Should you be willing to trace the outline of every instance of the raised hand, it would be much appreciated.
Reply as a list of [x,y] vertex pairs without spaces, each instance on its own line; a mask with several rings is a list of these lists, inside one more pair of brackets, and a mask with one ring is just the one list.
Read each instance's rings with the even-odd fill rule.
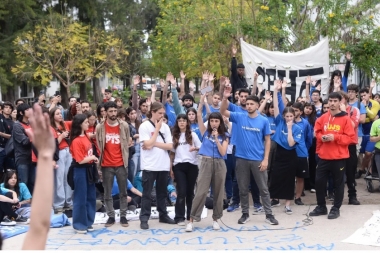
[[226,77],[222,76],[220,78],[220,84],[225,84],[226,81]]
[[152,103],[151,98],[149,97],[147,97],[146,99],[146,103],[149,107]]
[[231,96],[232,88],[231,86],[227,86],[227,84],[224,90],[223,96],[227,98],[229,98]]
[[256,71],[254,74],[254,80],[258,80],[257,79],[259,75]]
[[164,79],[160,79],[160,84],[163,89],[166,85],[167,85]]
[[280,90],[282,88],[281,81],[278,79],[277,78],[274,82],[274,86],[275,90]]
[[321,85],[320,83],[318,86],[317,85],[315,89],[321,91]]
[[53,159],[53,155],[56,147],[54,138],[50,128],[50,121],[49,117],[47,113],[46,114],[42,113],[42,109],[40,105],[36,104],[33,107],[33,114],[29,117],[29,121],[32,131],[26,131],[27,134],[31,141],[38,151],[41,158],[43,157]]
[[182,69],[180,72],[180,75],[181,79],[185,79],[186,75],[186,73],[185,75]]
[[134,77],[134,86],[136,87],[140,82],[140,76],[138,75]]
[[166,77],[166,81],[170,82],[168,81],[170,81],[170,76],[173,74],[170,72],[168,72]]
[[208,80],[209,73],[210,72],[206,71],[202,73],[202,79],[206,81]]
[[352,53],[348,52],[346,54],[346,58],[349,62],[351,59],[351,54]]
[[307,76],[305,82],[307,83],[305,84],[310,84],[311,82],[311,76]]
[[157,87],[156,84],[152,84],[151,87],[151,89],[152,93],[157,91]]
[[265,94],[265,100],[267,101],[271,99],[272,97],[270,91],[267,90]]
[[285,77],[283,80],[284,81],[280,81],[281,85],[281,88],[286,89],[288,83]]
[[237,50],[235,46],[232,46],[231,51],[232,51],[232,55],[235,56],[236,56]]
[[215,78],[213,73],[209,73],[208,80],[210,82],[214,81]]
[[189,83],[189,87],[190,91],[194,91],[196,87],[195,85],[191,80]]
[[373,78],[370,84],[370,88],[374,88],[376,86],[376,82]]
[[200,103],[201,104],[207,103],[207,101],[206,94],[202,94],[200,100],[199,99]]

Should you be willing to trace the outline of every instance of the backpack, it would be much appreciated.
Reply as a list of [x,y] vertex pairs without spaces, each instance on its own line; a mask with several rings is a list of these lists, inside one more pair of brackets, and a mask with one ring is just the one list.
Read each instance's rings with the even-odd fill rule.
[[5,146],[4,151],[5,149],[5,154],[7,157],[14,158],[14,149],[13,136],[11,136],[8,140]]

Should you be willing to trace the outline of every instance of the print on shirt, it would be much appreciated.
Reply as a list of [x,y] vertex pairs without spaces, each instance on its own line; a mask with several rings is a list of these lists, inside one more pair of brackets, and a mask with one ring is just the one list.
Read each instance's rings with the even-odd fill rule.
[[341,128],[341,126],[339,125],[326,123],[324,126],[324,131],[328,131],[326,130],[332,131],[339,132]]
[[111,133],[106,133],[106,143],[112,142],[110,143],[114,144],[120,144],[120,136],[119,134]]

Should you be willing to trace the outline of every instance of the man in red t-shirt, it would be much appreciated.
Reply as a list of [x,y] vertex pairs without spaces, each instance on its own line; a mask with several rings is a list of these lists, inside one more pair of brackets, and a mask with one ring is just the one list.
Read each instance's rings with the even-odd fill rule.
[[112,226],[115,222],[115,214],[113,206],[112,189],[115,175],[117,180],[119,190],[120,202],[120,222],[123,227],[127,227],[128,223],[126,217],[126,212],[128,207],[127,198],[127,189],[126,189],[128,173],[128,158],[129,154],[128,149],[132,143],[130,139],[129,127],[127,123],[117,119],[117,106],[115,102],[106,102],[104,105],[107,119],[96,126],[96,138],[100,154],[99,164],[102,168],[99,172],[102,176],[103,180],[104,194],[104,200],[107,213],[109,217],[105,225],[107,227]]

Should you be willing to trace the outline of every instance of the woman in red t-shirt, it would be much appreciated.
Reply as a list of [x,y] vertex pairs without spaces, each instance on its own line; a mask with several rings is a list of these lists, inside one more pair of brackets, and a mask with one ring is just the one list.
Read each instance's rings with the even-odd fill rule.
[[89,123],[89,127],[86,133],[87,136],[90,140],[95,146],[97,150],[97,155],[100,155],[99,150],[96,139],[96,132],[95,132],[97,124],[96,115],[94,112],[90,112],[88,113],[87,114],[87,118]]
[[55,173],[55,181],[54,188],[55,186],[53,206],[55,213],[63,212],[65,210],[72,210],[72,198],[73,192],[67,182],[67,175],[72,161],[72,157],[69,150],[69,132],[71,127],[72,121],[63,121],[62,111],[58,107],[54,107],[49,113],[50,117],[50,121],[52,128],[56,131],[57,138],[59,145],[59,159],[57,163],[58,167]]
[[95,218],[96,208],[96,196],[95,183],[92,177],[90,179],[88,172],[93,168],[94,162],[98,164],[98,158],[93,155],[93,146],[89,139],[85,134],[89,127],[89,123],[86,114],[79,114],[74,117],[70,134],[70,149],[73,159],[73,170],[74,188],[75,186],[73,197],[73,227],[77,233],[82,233],[82,234],[95,230],[92,226]]

